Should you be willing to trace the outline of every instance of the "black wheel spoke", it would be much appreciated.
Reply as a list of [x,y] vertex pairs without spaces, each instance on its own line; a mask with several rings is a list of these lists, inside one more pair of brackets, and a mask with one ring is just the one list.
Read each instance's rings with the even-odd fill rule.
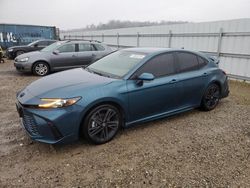
[[113,110],[109,109],[108,109],[105,115],[104,120],[105,121],[110,120],[115,114],[115,112]]
[[102,137],[105,141],[108,137],[108,131],[107,127],[104,127],[102,131]]
[[95,126],[97,127],[93,127],[89,128],[89,132],[90,136],[94,136],[101,132],[103,129],[101,126]]
[[116,121],[109,121],[111,122],[107,122],[107,127],[112,129],[116,129],[118,127],[118,123],[120,122]]
[[102,143],[107,141],[111,139],[117,132],[119,128],[120,119],[119,118],[118,110],[111,106],[106,106],[104,105],[103,107],[99,108],[95,111],[92,114],[89,118],[88,125],[88,133],[91,138],[92,139],[99,143]]
[[102,124],[102,121],[97,117],[95,118],[90,119],[97,124],[99,126],[103,125]]
[[219,100],[220,93],[219,89],[217,85],[214,84],[209,87],[208,88],[206,93],[204,97],[204,101],[206,106],[207,106],[208,109],[212,109],[218,104]]

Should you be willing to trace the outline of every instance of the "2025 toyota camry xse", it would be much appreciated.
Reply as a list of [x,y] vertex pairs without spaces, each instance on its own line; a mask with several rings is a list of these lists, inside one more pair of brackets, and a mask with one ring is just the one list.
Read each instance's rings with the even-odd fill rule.
[[199,107],[206,111],[214,109],[221,98],[228,96],[229,91],[227,77],[225,73],[216,64],[213,59],[206,56],[201,53],[183,50],[178,50],[159,48],[131,48],[115,52],[101,59],[84,69],[82,68],[74,69],[50,75],[35,81],[17,94],[17,108],[25,129],[34,140],[52,144],[57,143],[63,143],[75,140],[82,136],[87,140],[96,144],[101,144],[110,141],[117,133],[121,127],[128,127],[134,124],[140,123],[172,115]]

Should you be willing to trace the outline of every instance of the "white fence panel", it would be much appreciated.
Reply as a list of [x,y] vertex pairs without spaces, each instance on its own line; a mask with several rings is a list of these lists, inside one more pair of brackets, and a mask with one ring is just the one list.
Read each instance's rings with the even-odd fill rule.
[[81,39],[98,40],[106,43],[112,46],[116,46],[120,48],[136,46],[143,47],[160,47],[183,48],[191,50],[202,51],[218,57],[221,60],[220,67],[232,76],[241,79],[250,80],[250,19],[236,19],[238,20],[219,21],[213,22],[193,23],[158,26],[128,28],[94,31],[73,31],[61,32],[61,39]]

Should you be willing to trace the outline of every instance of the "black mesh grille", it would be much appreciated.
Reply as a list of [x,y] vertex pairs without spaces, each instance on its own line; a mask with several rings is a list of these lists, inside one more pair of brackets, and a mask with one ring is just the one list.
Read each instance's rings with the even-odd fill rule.
[[24,114],[23,117],[23,123],[28,132],[33,136],[40,136],[36,126],[36,123],[33,117],[26,114]]

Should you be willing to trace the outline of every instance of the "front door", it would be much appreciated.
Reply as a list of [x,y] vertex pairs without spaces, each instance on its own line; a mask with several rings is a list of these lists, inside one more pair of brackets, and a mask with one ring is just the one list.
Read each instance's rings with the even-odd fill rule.
[[75,44],[69,43],[71,44],[64,44],[64,45],[59,47],[56,51],[56,53],[53,52],[51,56],[51,67],[55,70],[71,68],[77,67],[77,53],[75,50]]
[[[151,59],[147,62],[140,68],[136,72],[132,77],[132,79],[127,81],[127,85],[129,98],[129,112],[130,116],[129,121],[132,122],[145,119],[156,116],[161,115],[174,111],[178,108],[179,92],[180,88],[177,87],[178,77],[175,73],[176,70],[174,62],[174,57],[172,53],[165,53],[157,56]],[[155,79],[151,81],[145,81],[144,80],[142,84],[138,84],[138,80],[135,78],[143,73],[150,73],[154,75]]]

